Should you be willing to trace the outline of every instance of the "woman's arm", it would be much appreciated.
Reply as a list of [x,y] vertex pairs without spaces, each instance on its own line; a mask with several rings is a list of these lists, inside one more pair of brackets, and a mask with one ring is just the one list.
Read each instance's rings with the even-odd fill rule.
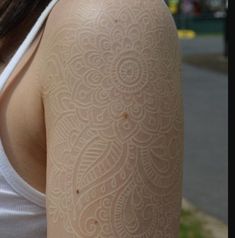
[[49,17],[40,48],[42,60],[40,77],[42,81],[47,141],[47,204],[48,238],[157,238],[178,237],[181,204],[183,156],[183,117],[181,83],[181,60],[176,28],[172,18],[163,0],[93,0],[65,1],[61,0]]

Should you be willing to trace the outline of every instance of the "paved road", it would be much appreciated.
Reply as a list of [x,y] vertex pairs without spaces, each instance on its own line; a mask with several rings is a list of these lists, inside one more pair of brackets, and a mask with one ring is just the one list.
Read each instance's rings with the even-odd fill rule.
[[223,37],[221,36],[201,36],[203,37],[198,37],[193,40],[181,40],[182,52],[187,55],[197,53],[195,54],[206,53],[214,53],[223,52]]
[[[227,75],[214,72],[184,64],[183,67],[183,85],[184,95],[185,117],[185,150],[183,194],[186,198],[199,208],[208,213],[222,220],[227,224],[227,212],[228,206],[227,201],[228,197],[227,178],[228,171],[227,170],[228,163],[227,162],[228,152],[227,148],[228,138],[227,121],[228,105],[227,100],[228,94],[227,90],[228,84],[227,79]],[[222,37],[203,37],[195,40],[185,41],[181,41],[183,54],[208,53],[223,52]]]

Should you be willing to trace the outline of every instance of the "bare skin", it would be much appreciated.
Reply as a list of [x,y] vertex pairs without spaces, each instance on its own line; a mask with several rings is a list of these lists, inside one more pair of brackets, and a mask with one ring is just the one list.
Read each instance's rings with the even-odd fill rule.
[[[12,165],[19,175],[28,183],[39,191],[45,194],[46,180],[46,142],[44,120],[44,114],[42,102],[40,85],[36,79],[37,73],[35,69],[31,65],[32,63],[43,32],[44,27],[35,39],[33,43],[16,68],[3,89],[0,94],[0,137],[7,156]],[[14,53],[25,36],[25,31],[29,29],[25,25],[21,25],[22,32],[12,32],[12,35],[18,36],[17,40],[14,36],[14,41],[11,41],[12,37],[11,36],[3,42],[3,41],[0,42],[1,50],[1,57],[5,60],[6,64],[0,64],[0,72],[2,72],[12,55]],[[12,47],[5,47],[9,45]]]
[[[47,177],[46,186],[48,233],[47,238],[155,238],[178,237],[182,187],[183,151],[183,110],[180,74],[180,54],[176,29],[165,4],[160,0],[68,0],[61,0],[54,8],[48,20],[43,36],[27,73],[21,76],[17,87],[7,101],[7,92],[3,98],[3,109],[1,113],[1,138],[14,166],[19,165],[18,171],[30,184],[43,190],[45,166],[47,161]],[[32,179],[32,166],[21,166],[23,160],[33,165],[38,174]],[[20,151],[20,146],[12,146],[23,143],[24,151]],[[43,176],[38,181],[36,176]]]

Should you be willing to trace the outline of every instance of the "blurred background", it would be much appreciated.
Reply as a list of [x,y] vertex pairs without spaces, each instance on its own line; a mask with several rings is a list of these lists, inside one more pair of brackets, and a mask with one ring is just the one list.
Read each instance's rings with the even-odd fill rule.
[[[227,181],[228,169],[228,101],[228,46],[227,27],[228,1],[224,0],[165,0],[175,20],[182,49],[183,71],[183,86],[185,118],[185,150],[183,196],[198,210],[191,209],[191,213],[185,210],[185,205],[183,205],[182,212],[181,237],[192,238],[216,237],[221,238],[228,237],[226,232],[228,221],[228,185]],[[213,234],[208,234],[204,231],[199,231],[203,226],[208,216],[214,218],[214,229],[212,224],[211,230]],[[204,220],[193,215],[201,211],[205,218]],[[220,224],[224,232],[219,232]]]

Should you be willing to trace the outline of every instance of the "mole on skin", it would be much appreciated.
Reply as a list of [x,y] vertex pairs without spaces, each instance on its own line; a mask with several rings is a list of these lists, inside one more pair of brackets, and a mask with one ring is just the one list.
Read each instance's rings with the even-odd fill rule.
[[79,194],[79,190],[77,188],[76,193]]
[[128,114],[129,113],[125,112],[124,111],[123,116],[125,119],[128,119]]

